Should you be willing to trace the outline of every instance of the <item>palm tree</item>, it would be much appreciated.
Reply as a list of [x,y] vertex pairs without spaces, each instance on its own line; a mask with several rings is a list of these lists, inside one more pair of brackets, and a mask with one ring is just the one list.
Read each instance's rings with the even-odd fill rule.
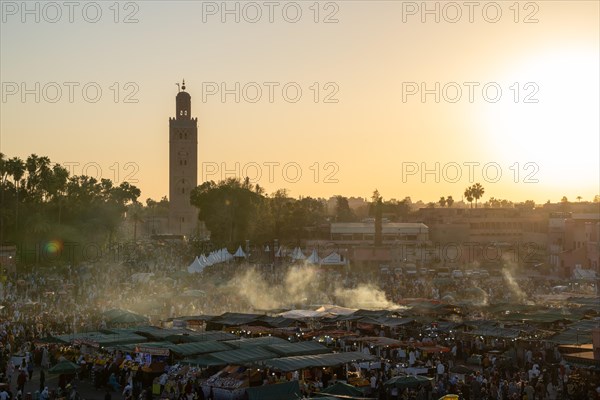
[[442,196],[439,200],[438,203],[439,203],[441,207],[445,207],[445,206],[447,202],[446,198]]
[[470,203],[470,207],[472,208],[472,202],[474,198],[473,195],[472,187],[467,187],[465,190],[464,195],[466,200]]
[[472,195],[475,199],[476,205],[476,209],[477,207],[477,200],[481,198],[484,193],[485,192],[483,186],[479,183],[477,183],[471,187],[471,193]]
[[15,230],[18,230],[19,208],[19,194],[21,186],[21,180],[25,172],[25,163],[19,157],[14,157],[6,161],[6,172],[12,176],[15,189],[16,197],[15,223]]
[[137,239],[137,229],[138,223],[144,223],[144,210],[140,203],[136,202],[129,206],[129,211],[128,215],[131,219],[134,225],[133,239],[135,243]]
[[579,201],[577,202],[581,202],[582,198],[582,196],[578,196],[575,198]]
[[446,201],[446,203],[447,207],[451,207],[454,202],[453,197],[451,196],[447,196]]

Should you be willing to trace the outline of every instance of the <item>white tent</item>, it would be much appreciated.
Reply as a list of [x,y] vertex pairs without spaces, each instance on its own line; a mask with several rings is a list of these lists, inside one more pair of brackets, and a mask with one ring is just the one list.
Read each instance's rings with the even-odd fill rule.
[[302,260],[306,259],[306,257],[303,253],[299,247],[296,247],[293,252],[292,251],[291,258],[294,260]]
[[233,257],[238,258],[245,258],[246,256],[245,252],[242,250],[241,245],[240,245],[234,254]]
[[199,258],[197,256],[194,261],[188,266],[188,272],[191,273],[198,273],[203,271],[206,266],[207,265],[203,265]]
[[226,262],[232,260],[233,258],[233,257],[228,251],[226,248],[222,248],[220,251],[220,255],[222,262]]
[[222,249],[211,252],[207,257],[202,256],[201,262],[203,261],[204,266],[214,265],[220,263],[226,262],[231,260],[235,257],[230,254],[226,248],[222,248]]
[[208,261],[207,257],[202,254],[199,258],[200,263],[205,266],[208,266],[213,265]]
[[213,265],[213,264],[217,263],[217,260],[215,255],[214,252],[210,252],[207,257],[207,261],[209,265]]
[[314,248],[311,254],[308,258],[307,261],[310,263],[314,264],[318,264],[320,260],[320,259],[316,250]]
[[284,251],[283,246],[282,246],[280,247],[279,247],[275,255],[275,257],[281,258],[279,257],[285,256],[285,249]]
[[347,262],[341,255],[334,251],[327,256],[322,259],[321,260],[320,264],[323,265],[334,265],[336,266],[341,265],[345,265],[348,263]]

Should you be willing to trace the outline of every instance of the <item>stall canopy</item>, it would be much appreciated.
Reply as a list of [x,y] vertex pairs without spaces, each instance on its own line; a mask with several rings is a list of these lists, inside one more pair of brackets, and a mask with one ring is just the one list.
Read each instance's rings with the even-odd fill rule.
[[138,314],[131,312],[127,312],[109,320],[108,323],[111,324],[133,324],[148,323],[149,321],[148,317]]
[[327,313],[335,315],[348,315],[352,314],[357,311],[356,309],[348,308],[335,305],[324,305],[320,307],[315,311],[320,312]]
[[265,316],[263,315],[255,314],[251,314],[233,313],[227,312],[211,320],[211,323],[228,326],[237,326],[244,325],[255,322],[260,318]]
[[260,346],[265,346],[283,344],[289,344],[288,341],[278,337],[270,336],[261,336],[263,337],[248,338],[244,338],[236,340],[225,341],[224,343],[234,348],[238,348],[240,349],[244,348],[248,348]]
[[205,341],[203,342],[193,342],[176,345],[176,346],[172,348],[172,351],[184,357],[194,356],[195,355],[225,351],[231,350],[231,347],[227,345],[222,342],[214,341]]
[[284,357],[288,356],[292,356],[311,355],[329,353],[332,351],[328,348],[315,341],[304,341],[306,342],[287,343],[277,344],[266,346],[266,349]]
[[296,400],[302,398],[298,381],[292,381],[290,382],[247,388],[246,391],[249,400]]
[[322,317],[326,315],[326,313],[321,311],[307,310],[291,310],[280,314],[280,316],[287,318],[294,319],[307,319],[318,318]]
[[224,362],[227,364],[234,364],[243,365],[247,363],[278,357],[276,356],[278,355],[261,347],[254,347],[246,348],[214,353],[210,354],[210,357]]
[[78,365],[66,360],[58,362],[55,366],[54,366],[48,370],[49,373],[54,374],[73,374],[79,371],[80,369],[79,365]]
[[397,376],[392,378],[383,384],[388,387],[393,386],[400,388],[414,388],[427,385],[431,385],[432,378],[430,378],[418,375],[415,376],[411,375],[406,375],[402,376]]
[[56,336],[57,339],[66,343],[73,343],[84,344],[96,347],[103,347],[126,344],[141,343],[147,340],[145,337],[133,333],[119,334],[108,334],[100,332],[89,332],[87,333],[68,334]]
[[300,356],[288,357],[276,359],[269,359],[264,361],[263,364],[272,369],[285,372],[298,370],[313,367],[331,367],[357,361],[369,361],[374,359],[372,355],[367,355],[361,352],[347,352],[343,353],[336,353],[316,355]]

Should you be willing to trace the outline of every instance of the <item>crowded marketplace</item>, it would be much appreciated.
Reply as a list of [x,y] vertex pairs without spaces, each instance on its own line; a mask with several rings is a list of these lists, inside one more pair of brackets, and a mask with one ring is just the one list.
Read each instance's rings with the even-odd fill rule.
[[460,277],[440,277],[423,270],[413,274],[406,269],[382,267],[369,273],[353,271],[341,255],[333,253],[319,257],[318,251],[296,248],[280,251],[276,264],[250,264],[241,246],[234,252],[224,248],[196,257],[187,267],[179,267],[185,260],[172,244],[157,246],[146,242],[124,263],[101,262],[69,268],[48,267],[25,274],[3,274],[0,289],[0,399],[61,399],[281,399],[472,399],[584,400],[600,399],[599,320],[600,304],[595,294],[595,283],[523,277],[495,271],[473,273]]

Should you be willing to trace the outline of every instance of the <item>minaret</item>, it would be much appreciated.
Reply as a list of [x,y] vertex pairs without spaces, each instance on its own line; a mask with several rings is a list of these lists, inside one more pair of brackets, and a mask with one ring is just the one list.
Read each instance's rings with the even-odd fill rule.
[[191,118],[191,97],[186,90],[184,79],[176,98],[176,117],[169,120],[169,233],[190,236],[198,233],[198,210],[190,204],[190,193],[197,185],[198,155],[197,149],[198,145],[197,118]]

